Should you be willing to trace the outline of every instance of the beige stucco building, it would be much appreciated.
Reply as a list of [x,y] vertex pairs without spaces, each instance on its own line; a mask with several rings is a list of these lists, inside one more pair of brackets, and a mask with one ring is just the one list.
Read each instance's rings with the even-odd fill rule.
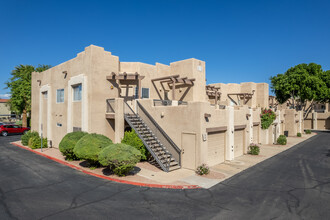
[[[91,45],[74,58],[41,73],[32,73],[32,116],[31,125],[32,129],[41,132],[51,143],[53,147],[58,147],[59,142],[66,133],[77,130],[106,135],[115,142],[120,142],[124,134],[125,129],[134,128],[164,172],[179,168],[195,169],[198,165],[205,163],[211,166],[242,155],[247,153],[249,143],[273,143],[279,134],[283,133],[285,116],[280,111],[276,113],[278,117],[272,126],[267,130],[262,130],[260,126],[260,116],[261,108],[268,108],[268,84],[264,83],[218,84],[206,85],[205,72],[205,62],[194,58],[175,62],[168,65],[157,63],[153,65],[137,62],[123,62],[116,56],[106,51],[101,47]],[[299,129],[296,125],[296,130],[301,129],[302,120],[298,118]]]
[[10,100],[8,99],[0,99],[0,119],[4,119],[10,117],[11,115],[10,106],[6,103]]

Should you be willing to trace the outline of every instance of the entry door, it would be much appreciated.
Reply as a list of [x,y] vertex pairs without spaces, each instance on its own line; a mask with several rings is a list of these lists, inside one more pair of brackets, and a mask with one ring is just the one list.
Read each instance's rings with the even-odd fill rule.
[[234,135],[234,148],[235,146],[234,156],[237,157],[243,155],[244,143],[244,129],[240,129],[242,130],[235,130]]
[[182,133],[182,167],[184,168],[191,169],[195,169],[196,167],[196,134],[192,133]]

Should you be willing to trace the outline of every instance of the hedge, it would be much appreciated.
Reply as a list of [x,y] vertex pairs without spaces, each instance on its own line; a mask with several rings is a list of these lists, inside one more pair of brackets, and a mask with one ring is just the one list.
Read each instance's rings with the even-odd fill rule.
[[108,137],[107,137],[103,135],[93,133],[91,134],[87,134],[80,139],[75,146],[73,152],[79,159],[87,160],[90,164],[91,165],[97,165],[98,163],[98,156],[101,150],[106,147],[113,143],[112,142]]
[[[36,149],[41,148],[41,138],[38,136],[34,136],[30,138],[28,142],[28,146],[32,149]],[[42,145],[43,148],[48,148],[47,138],[43,138],[43,145],[42,143],[43,147]]]
[[79,140],[87,134],[86,132],[78,131],[74,132],[72,132],[65,135],[61,141],[59,145],[59,149],[61,153],[65,156],[67,160],[76,160],[78,159],[74,153],[73,154],[73,150]]
[[126,131],[124,135],[124,137],[121,142],[121,143],[129,145],[136,148],[136,149],[140,151],[141,155],[141,160],[147,160],[148,151],[147,150],[142,141],[138,136],[134,130],[130,131]]
[[277,140],[277,143],[281,145],[286,145],[287,141],[287,139],[285,135],[280,135]]
[[101,165],[105,166],[109,166],[114,172],[116,175],[120,176],[124,176],[129,173],[140,160],[141,159],[141,155],[140,151],[133,147],[125,144],[112,144],[107,147],[103,149],[100,153],[98,158]]
[[35,131],[29,131],[27,132],[23,135],[21,137],[21,141],[24,146],[28,146],[29,140],[31,137],[39,136],[39,133]]

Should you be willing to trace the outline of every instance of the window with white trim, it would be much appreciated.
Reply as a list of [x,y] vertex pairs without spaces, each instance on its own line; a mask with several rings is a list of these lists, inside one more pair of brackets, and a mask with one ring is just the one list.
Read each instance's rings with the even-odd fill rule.
[[57,89],[57,103],[64,103],[64,89]]
[[82,97],[81,92],[82,94],[82,84],[77,84],[79,85],[73,86],[73,101],[81,101]]

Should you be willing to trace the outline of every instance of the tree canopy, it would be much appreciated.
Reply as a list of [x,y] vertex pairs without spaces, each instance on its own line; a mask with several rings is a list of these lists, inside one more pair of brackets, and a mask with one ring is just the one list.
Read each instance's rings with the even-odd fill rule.
[[41,72],[46,70],[50,68],[50,65],[40,65],[37,67],[30,65],[17,65],[11,73],[12,77],[6,83],[6,88],[10,89],[11,98],[9,103],[11,110],[19,114],[23,114],[23,119],[22,124],[25,128],[27,125],[26,113],[31,111],[31,84],[32,72]]
[[306,101],[315,102],[324,102],[329,101],[330,89],[330,71],[323,71],[321,65],[313,63],[307,64],[303,63],[293,67],[289,69],[283,74],[278,74],[275,76],[270,78],[271,82],[271,90],[275,93],[277,101],[282,104],[291,98],[292,100],[293,109],[296,107],[295,102],[303,108],[307,107],[306,106]]

